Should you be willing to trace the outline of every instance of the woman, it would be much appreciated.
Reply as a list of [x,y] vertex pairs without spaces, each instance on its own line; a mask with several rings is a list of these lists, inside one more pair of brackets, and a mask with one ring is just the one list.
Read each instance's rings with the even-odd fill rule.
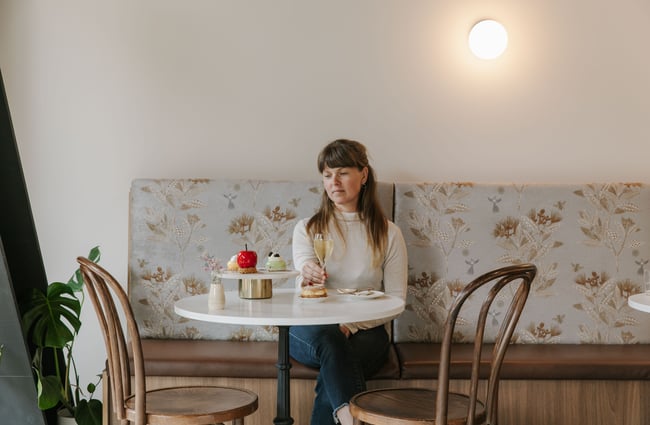
[[[331,290],[338,288],[376,289],[405,299],[407,280],[407,260],[406,247],[399,228],[385,218],[377,198],[375,173],[369,164],[365,146],[356,141],[340,139],[328,144],[319,155],[317,163],[323,180],[324,190],[320,207],[313,217],[301,220],[296,226],[293,235],[293,258],[295,266],[301,273],[297,280],[299,285],[324,285]],[[387,359],[389,340],[385,325],[393,318],[383,320],[318,326],[296,326],[290,328],[290,352],[293,358],[308,366],[320,368],[315,391],[316,395],[310,425],[352,424],[348,403],[353,395],[366,389],[365,378],[378,371]],[[313,249],[313,236],[318,233],[327,234],[334,240],[334,250],[326,263],[327,273],[319,264]]]

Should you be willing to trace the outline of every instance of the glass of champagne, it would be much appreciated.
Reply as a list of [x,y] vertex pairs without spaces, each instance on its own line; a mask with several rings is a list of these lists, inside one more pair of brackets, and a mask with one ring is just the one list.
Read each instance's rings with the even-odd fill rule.
[[314,250],[317,257],[322,268],[325,269],[326,262],[332,253],[333,249],[333,240],[326,234],[317,233],[314,237]]

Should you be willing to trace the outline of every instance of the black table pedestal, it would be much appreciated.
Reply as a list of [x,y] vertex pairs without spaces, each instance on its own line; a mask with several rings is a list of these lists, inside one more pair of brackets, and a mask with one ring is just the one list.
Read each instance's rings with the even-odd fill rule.
[[276,366],[278,370],[277,397],[277,402],[276,409],[277,415],[273,421],[275,425],[292,425],[294,422],[290,414],[290,371],[291,365],[289,359],[289,326],[279,326],[278,351],[278,362]]

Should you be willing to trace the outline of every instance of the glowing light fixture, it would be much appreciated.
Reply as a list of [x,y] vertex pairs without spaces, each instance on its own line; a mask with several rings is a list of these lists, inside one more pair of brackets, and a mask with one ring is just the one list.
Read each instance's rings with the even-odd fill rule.
[[482,20],[474,25],[470,32],[468,41],[470,49],[478,58],[488,60],[497,58],[504,52],[507,47],[508,41],[508,37],[507,32],[504,26],[498,22],[493,20]]

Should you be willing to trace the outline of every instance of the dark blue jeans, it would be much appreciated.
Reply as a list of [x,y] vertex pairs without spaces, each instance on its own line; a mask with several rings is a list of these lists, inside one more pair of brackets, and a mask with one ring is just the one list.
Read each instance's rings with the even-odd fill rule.
[[289,328],[290,351],[291,357],[308,366],[321,369],[316,384],[314,405],[310,425],[335,425],[334,412],[348,403],[352,396],[367,389],[365,379],[379,370],[387,359],[389,344],[388,335],[383,325],[372,329],[359,331],[348,339],[340,330],[338,325],[316,325],[312,326],[293,326]]

